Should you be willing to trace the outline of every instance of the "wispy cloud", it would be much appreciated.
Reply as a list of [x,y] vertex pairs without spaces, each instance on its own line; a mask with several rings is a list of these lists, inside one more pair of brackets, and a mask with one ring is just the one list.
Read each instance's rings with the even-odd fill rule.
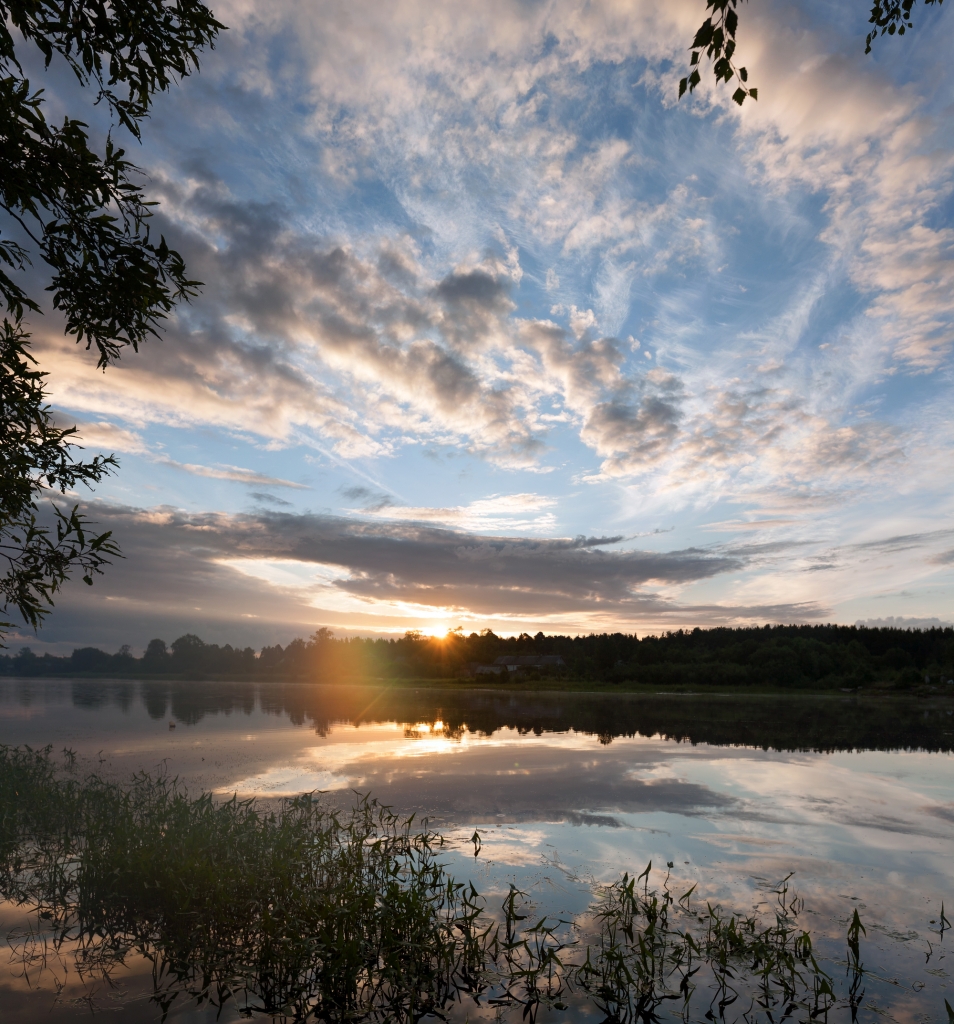
[[228,480],[246,484],[308,490],[307,485],[266,475],[253,470],[232,466],[208,466],[178,462],[167,457],[160,456],[153,459],[158,464],[168,466],[198,476],[214,479]]
[[55,419],[61,427],[76,426],[77,432],[74,439],[85,448],[95,449],[105,452],[124,452],[134,454],[147,454],[149,449],[142,436],[136,432],[107,421],[86,422],[73,420],[58,414]]
[[[389,501],[379,501],[360,510],[363,514],[393,521],[405,521],[421,523],[436,523],[465,530],[478,532],[500,530],[512,531],[553,532],[556,525],[556,518],[552,510],[558,504],[555,498],[529,493],[496,495],[471,502],[465,506],[444,508],[398,506]],[[365,490],[362,488],[353,488],[350,493]]]
[[[339,520],[287,521],[309,555],[268,543],[246,560],[286,559],[337,567],[315,586],[373,609],[454,607],[489,614],[493,585],[474,566],[519,566],[530,574],[525,593],[501,567],[500,608],[596,621],[669,621],[691,607],[699,621],[735,621],[749,613],[798,616],[891,590],[893,580],[941,577],[951,542],[929,537],[950,515],[943,482],[954,443],[949,407],[954,336],[951,115],[945,101],[951,14],[869,58],[862,54],[866,15],[766,1],[745,10],[739,52],[761,94],[740,110],[707,80],[692,98],[675,103],[675,71],[700,17],[698,0],[461,4],[335,0],[315,6],[228,0],[220,13],[231,29],[198,76],[157,107],[147,144],[158,229],[174,242],[206,289],[143,353],[99,374],[49,322],[35,327],[58,407],[82,417],[85,443],[208,478],[252,485],[254,501],[280,508],[270,488],[303,488],[288,453],[305,448],[327,493],[347,504]],[[558,533],[633,537],[662,522],[677,525],[676,549],[647,577],[654,554],[559,546]],[[248,455],[192,455],[212,433]],[[437,473],[419,471],[422,452],[448,453]],[[277,455],[266,473],[247,468],[264,445]],[[709,547],[719,533],[750,535],[751,543]],[[354,554],[343,562],[311,560],[335,545]],[[403,568],[400,552],[409,551],[436,575]],[[242,531],[226,510],[208,529]],[[161,534],[179,539],[199,527],[182,523]],[[181,504],[171,484],[160,500]]]

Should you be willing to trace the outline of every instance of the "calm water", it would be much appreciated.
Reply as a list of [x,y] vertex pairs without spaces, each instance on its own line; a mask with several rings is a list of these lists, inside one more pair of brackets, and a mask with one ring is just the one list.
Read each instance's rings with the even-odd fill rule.
[[[269,798],[319,789],[340,802],[366,790],[403,812],[415,812],[460,842],[447,856],[453,873],[492,897],[513,882],[532,894],[541,912],[574,914],[587,907],[593,881],[673,861],[674,890],[696,883],[706,898],[747,912],[764,905],[768,888],[789,873],[806,903],[805,920],[834,972],[843,972],[845,922],[858,907],[868,932],[862,950],[870,975],[861,1020],[948,1021],[943,1000],[954,1002],[952,935],[938,936],[941,901],[954,917],[954,700],[888,702],[866,699],[656,697],[395,689],[268,684],[178,684],[0,680],[0,743],[73,748],[83,767],[120,779],[142,769],[178,775],[191,789]],[[90,994],[69,976],[57,1001],[53,976],[17,977],[15,952],[0,962],[0,1020],[55,1021],[88,1016]],[[116,1021],[157,1020],[157,1011],[148,1003],[149,979],[133,964],[114,990],[93,993],[93,1004]],[[22,922],[22,913],[0,904],[4,936]],[[184,1020],[214,1019],[215,1012],[182,1006],[172,1016]],[[478,827],[484,843],[478,860],[465,840]]]

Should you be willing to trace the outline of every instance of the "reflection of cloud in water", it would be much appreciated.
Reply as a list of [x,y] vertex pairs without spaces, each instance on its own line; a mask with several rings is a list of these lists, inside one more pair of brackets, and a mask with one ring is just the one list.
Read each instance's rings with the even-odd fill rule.
[[633,739],[609,748],[597,746],[595,739],[578,734],[551,734],[536,738],[506,727],[490,738],[466,732],[450,739],[436,730],[407,733],[404,728],[391,724],[357,728],[349,726],[334,728],[322,743],[297,752],[293,763],[273,766],[255,776],[220,788],[219,792],[277,795],[320,789],[355,787],[369,792],[401,812],[418,812],[452,821],[566,821],[575,824],[619,828],[619,813],[666,812],[696,816],[706,809],[725,808],[735,802],[703,781],[688,781],[668,770],[661,742]]
[[256,796],[268,797],[289,796],[320,790],[327,791],[348,788],[352,783],[351,779],[325,771],[304,769],[300,767],[290,766],[272,768],[258,775],[244,779],[217,789],[216,793],[223,795]]
[[[491,861],[498,866],[518,867],[539,865],[544,851],[551,837],[549,831],[537,828],[490,828],[481,831],[482,848],[480,856],[486,861]],[[469,841],[469,834],[459,833],[464,843]]]
[[923,813],[954,823],[954,803],[945,805],[925,806],[918,809]]
[[[910,835],[939,839],[952,839],[951,831],[939,824],[954,820],[950,804],[927,800],[915,774],[918,755],[911,755],[911,779],[849,769],[824,758],[785,760],[774,758],[719,762],[718,789],[732,793],[736,800],[731,812],[737,823],[751,822],[754,828],[770,823],[787,831],[812,826],[828,830],[845,830],[858,843],[869,848],[908,849]],[[669,770],[689,779],[702,777],[711,782],[713,773],[696,762],[675,759],[669,762]],[[936,755],[931,756],[935,770],[940,766]]]
[[687,838],[692,838],[720,848],[733,849],[738,845],[759,847],[760,848],[789,847],[790,845],[787,840],[775,839],[767,837],[750,835],[725,833],[710,833],[698,835],[691,835]]

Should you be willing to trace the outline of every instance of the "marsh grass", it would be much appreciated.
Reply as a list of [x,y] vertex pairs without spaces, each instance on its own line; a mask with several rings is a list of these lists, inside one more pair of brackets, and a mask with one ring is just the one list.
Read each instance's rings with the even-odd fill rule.
[[361,1022],[484,1017],[529,1020],[564,1012],[626,1024],[666,1019],[763,1021],[826,1020],[837,1009],[856,1019],[866,977],[859,950],[864,928],[856,912],[848,930],[845,978],[837,983],[819,962],[809,933],[798,924],[801,902],[784,879],[773,891],[775,904],[771,915],[740,916],[670,891],[668,871],[659,889],[650,888],[651,867],[596,889],[590,910],[576,919],[536,918],[529,896],[512,886],[498,909],[491,910],[472,884],[455,882],[442,861],[445,839],[363,796],[346,813],[329,808],[310,795],[266,807],[247,801],[192,797],[173,779],[140,774],[124,786],[92,776],[81,779],[45,751],[0,747],[0,896],[32,911],[32,926],[10,940],[22,971],[29,976],[65,965],[89,983],[108,984],[131,955],[152,963],[154,998],[165,1017],[178,997],[296,1021]]
[[[541,1009],[565,1010],[585,997],[607,1022],[626,1024],[671,1018],[687,1020],[824,1020],[839,1005],[852,1010],[850,998],[837,998],[832,977],[819,965],[809,933],[797,924],[802,901],[790,889],[788,876],[773,889],[777,904],[769,918],[726,914],[719,906],[693,906],[694,887],[677,899],[670,890],[668,870],[660,890],[649,889],[650,865],[638,876],[625,875],[609,885],[597,886],[590,911],[574,922],[543,919],[526,928],[521,908],[528,896],[512,888],[504,903],[502,933],[496,933],[490,949],[503,989],[491,998],[492,1005],[521,1007],[523,1017],[534,1019]],[[864,967],[857,961],[857,975],[863,977]]]

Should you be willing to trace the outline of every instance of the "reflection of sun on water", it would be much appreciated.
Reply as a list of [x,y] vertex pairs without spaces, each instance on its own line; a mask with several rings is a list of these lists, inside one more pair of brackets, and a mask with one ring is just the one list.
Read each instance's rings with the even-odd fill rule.
[[431,732],[438,733],[442,732],[444,728],[444,724],[442,720],[437,720],[433,723],[421,722],[410,726],[410,730],[415,734]]

